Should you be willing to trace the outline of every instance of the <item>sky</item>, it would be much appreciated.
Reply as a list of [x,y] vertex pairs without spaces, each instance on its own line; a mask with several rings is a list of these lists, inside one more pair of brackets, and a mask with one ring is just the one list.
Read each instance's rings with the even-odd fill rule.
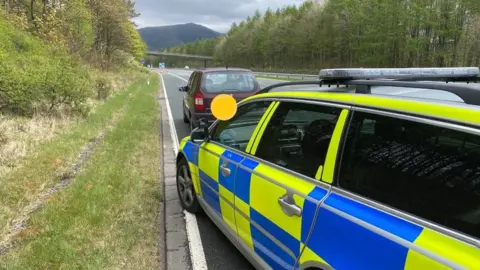
[[135,0],[136,11],[142,14],[134,20],[138,27],[155,26],[189,23],[191,22],[205,26],[221,33],[226,33],[234,21],[239,22],[243,20],[248,16],[252,16],[257,9],[263,13],[268,8],[275,10],[284,6],[294,4],[298,5],[302,4],[305,0]]

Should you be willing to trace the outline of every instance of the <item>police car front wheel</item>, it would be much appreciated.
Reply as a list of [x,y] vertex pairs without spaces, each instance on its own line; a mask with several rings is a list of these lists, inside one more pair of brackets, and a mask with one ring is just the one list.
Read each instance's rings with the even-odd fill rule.
[[185,159],[181,159],[177,166],[177,175],[176,177],[178,194],[182,205],[184,209],[191,213],[196,213],[200,211],[200,207],[194,190],[193,183],[190,172],[189,168],[188,163]]

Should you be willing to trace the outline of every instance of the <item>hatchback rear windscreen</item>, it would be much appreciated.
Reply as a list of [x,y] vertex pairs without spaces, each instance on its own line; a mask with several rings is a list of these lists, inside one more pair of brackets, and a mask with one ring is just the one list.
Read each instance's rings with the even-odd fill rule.
[[210,72],[206,73],[204,79],[202,83],[202,91],[210,93],[235,92],[246,92],[255,91],[258,87],[254,74],[250,72],[238,71],[230,71],[226,72],[223,71],[219,72]]

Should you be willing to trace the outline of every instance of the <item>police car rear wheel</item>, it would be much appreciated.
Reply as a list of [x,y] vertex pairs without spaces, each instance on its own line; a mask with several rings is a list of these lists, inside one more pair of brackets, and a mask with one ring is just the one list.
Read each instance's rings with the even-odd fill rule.
[[181,159],[178,164],[177,169],[177,189],[180,200],[182,205],[184,209],[191,213],[196,213],[200,211],[200,207],[194,190],[193,183],[187,161],[185,159]]

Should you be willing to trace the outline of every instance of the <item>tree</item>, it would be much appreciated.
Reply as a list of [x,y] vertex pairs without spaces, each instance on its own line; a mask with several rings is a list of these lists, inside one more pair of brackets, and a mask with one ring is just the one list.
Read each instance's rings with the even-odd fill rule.
[[[423,66],[449,66],[480,65],[479,44],[478,40],[480,11],[480,0],[339,0],[321,1],[306,1],[301,6],[287,6],[274,12],[268,9],[263,15],[257,11],[250,17],[239,23],[233,23],[231,28],[225,36],[215,39],[214,49],[212,54],[218,63],[257,69],[297,72],[310,72],[318,73],[318,69],[336,67],[400,67]],[[203,48],[206,41],[198,41],[190,44],[169,48],[168,51],[177,51],[188,47],[189,53],[198,54],[206,52]]]
[[0,59],[4,67],[0,80],[0,112],[30,115],[35,112],[50,111],[60,107],[77,110],[85,103],[86,99],[93,96],[95,81],[100,77],[91,75],[103,74],[97,69],[136,68],[145,51],[145,46],[131,19],[139,14],[135,12],[133,0],[2,0],[0,4]]

